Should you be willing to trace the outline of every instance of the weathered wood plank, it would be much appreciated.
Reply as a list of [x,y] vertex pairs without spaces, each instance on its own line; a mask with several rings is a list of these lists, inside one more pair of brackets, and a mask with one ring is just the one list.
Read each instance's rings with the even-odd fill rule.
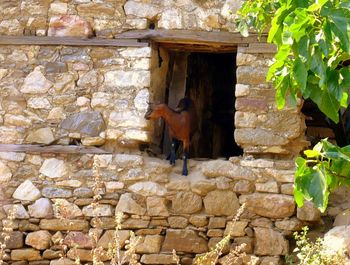
[[125,39],[117,38],[119,39],[112,39],[90,38],[63,37],[50,37],[42,36],[44,37],[32,36],[0,36],[0,45],[53,45],[58,46],[56,45],[79,46],[109,46],[132,47],[146,47],[150,44],[146,42],[141,42],[136,39],[129,38]]
[[42,146],[38,145],[20,144],[0,144],[0,152],[15,152],[38,153],[56,153],[61,154],[59,153],[70,154],[107,154],[111,153],[100,148],[89,146],[78,146],[70,145],[66,146],[62,145],[58,145]]
[[238,47],[238,52],[256,54],[275,54],[277,51],[277,49],[275,45],[274,44],[266,43],[251,43],[246,47]]
[[[167,30],[159,29],[157,30],[133,30],[125,32],[118,34],[115,38],[129,39],[152,40],[157,42],[164,43],[170,42],[173,43],[179,43],[218,44],[222,44],[236,46],[239,44],[246,44],[250,43],[259,42],[257,34],[252,34],[248,37],[243,37],[240,33],[222,32],[208,32],[204,31],[182,30]],[[260,41],[266,41],[266,37],[265,35],[261,37]]]
[[[166,43],[164,42],[159,44],[161,45],[159,46],[163,47],[168,50],[179,52],[195,52],[216,53],[225,53],[236,52],[237,50],[237,45],[231,45],[233,44],[228,45],[212,44],[207,45],[203,44],[198,44],[178,43],[172,43],[168,42]],[[246,44],[239,44],[239,46],[249,46]]]

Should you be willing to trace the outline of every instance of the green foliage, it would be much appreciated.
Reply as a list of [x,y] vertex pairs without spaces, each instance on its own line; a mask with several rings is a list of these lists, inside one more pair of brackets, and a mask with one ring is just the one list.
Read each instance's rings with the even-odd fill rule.
[[[238,13],[237,28],[244,36],[248,35],[250,29],[254,29],[261,35],[268,29],[268,42],[273,43],[277,46],[277,52],[267,75],[267,79],[272,81],[276,90],[276,104],[279,109],[283,108],[287,100],[295,105],[297,97],[301,96],[305,99],[309,98],[316,103],[319,109],[327,116],[335,122],[339,122],[339,108],[348,106],[348,91],[350,84],[350,70],[348,66],[350,59],[350,0],[246,0]],[[350,186],[350,146],[342,148],[333,145],[326,140],[323,140],[311,150],[305,151],[305,158],[299,156],[296,160],[297,169],[296,173],[294,195],[296,203],[301,207],[305,199],[312,201],[317,208],[324,212],[327,206],[330,192],[340,185]]]
[[[345,254],[340,251],[336,253],[329,251],[325,245],[323,240],[321,238],[317,238],[315,242],[311,242],[307,237],[308,228],[306,225],[299,234],[296,232],[293,234],[296,241],[296,248],[292,251],[296,254],[296,258],[291,255],[286,256],[286,264],[291,265],[297,264],[302,265],[327,265],[342,264],[346,264],[346,258]],[[296,264],[295,259],[298,259]]]
[[247,0],[238,13],[237,28],[244,36],[248,35],[249,29],[254,28],[260,35],[269,28],[268,41],[275,44],[278,50],[273,63],[269,69],[267,79],[272,81],[276,90],[276,103],[279,108],[283,108],[287,98],[292,104],[296,104],[296,98],[301,94],[305,99],[309,98],[316,103],[320,110],[335,122],[339,121],[338,109],[347,106],[348,90],[350,83],[350,72],[348,67],[343,67],[342,63],[350,58],[350,46],[349,42],[350,32],[350,0],[321,0],[317,1],[305,0]]
[[348,146],[341,148],[332,144],[325,139],[319,142],[313,149],[304,151],[305,158],[301,157],[298,157],[295,162],[297,167],[295,175],[294,192],[294,197],[296,202],[299,207],[302,207],[304,200],[312,201],[317,208],[324,212],[327,206],[329,193],[339,186],[344,185],[350,186],[350,146]]

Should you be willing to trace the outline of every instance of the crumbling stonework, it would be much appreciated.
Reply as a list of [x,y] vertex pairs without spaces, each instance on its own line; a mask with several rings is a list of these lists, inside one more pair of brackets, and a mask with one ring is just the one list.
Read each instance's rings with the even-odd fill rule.
[[[3,160],[13,174],[10,181],[2,183],[1,196],[10,200],[3,202],[4,211],[0,211],[3,227],[9,222],[14,222],[13,240],[8,245],[12,260],[45,260],[54,263],[58,257],[47,253],[57,251],[58,243],[54,241],[59,230],[64,243],[73,251],[75,243],[80,251],[75,252],[82,260],[91,261],[92,257],[88,252],[96,245],[107,249],[115,225],[114,212],[122,211],[125,215],[120,236],[123,242],[128,238],[130,230],[145,238],[136,250],[144,264],[158,264],[157,256],[161,262],[174,249],[183,254],[183,259],[194,258],[195,254],[206,252],[213,243],[228,233],[232,224],[232,219],[241,203],[246,202],[246,209],[240,219],[234,226],[231,234],[235,242],[246,242],[247,254],[262,256],[285,255],[288,251],[288,242],[284,237],[310,219],[295,217],[295,206],[292,195],[286,194],[279,194],[279,190],[272,189],[264,192],[257,191],[258,185],[274,182],[278,187],[289,184],[291,180],[278,178],[293,166],[288,160],[280,160],[244,158],[231,161],[218,160],[204,162],[193,160],[189,161],[190,176],[185,177],[181,176],[181,164],[173,168],[167,162],[156,158],[146,158],[141,155],[132,154],[100,155],[41,155],[18,153],[19,160],[11,153]],[[243,184],[252,187],[249,193],[232,190],[242,181],[242,171],[251,171],[257,179],[244,180]],[[163,174],[161,179],[152,180],[152,171],[169,169],[167,174]],[[96,242],[87,234],[95,229],[101,229]],[[59,167],[66,168],[66,173],[50,177]],[[11,221],[8,216],[10,209],[15,209],[15,220]],[[97,204],[92,205],[94,194],[102,195]],[[266,175],[266,169],[274,170],[275,175]],[[50,162],[56,165],[42,170]],[[198,183],[211,183],[211,189],[206,185],[198,185]],[[27,171],[27,176],[17,174],[22,171]],[[147,166],[150,162],[154,167],[150,170]],[[219,161],[222,167],[216,167]]]
[[[235,13],[240,6],[240,1],[235,1],[231,0],[221,1],[216,0],[208,1],[187,0],[183,1],[170,0],[164,1],[152,1],[122,0],[93,2],[89,1],[63,1],[63,2],[43,0],[44,1],[25,0],[19,1],[3,0],[0,4],[0,35],[29,35],[44,36],[48,35],[53,36],[76,36],[86,32],[86,37],[90,35],[89,27],[83,21],[88,22],[94,35],[105,38],[112,38],[118,33],[132,29],[147,29],[151,23],[154,27],[164,29],[179,29],[202,30],[209,31],[222,29],[227,30],[234,30],[233,24],[228,18],[232,17],[231,12]],[[60,30],[61,25],[74,24],[78,25],[70,30]],[[65,18],[58,21],[61,16],[65,16]]]
[[[233,157],[228,160],[189,161],[189,177],[181,176],[181,160],[173,168],[165,161],[140,151],[140,144],[151,143],[153,134],[159,133],[143,118],[150,100],[162,98],[166,73],[167,51],[152,44],[148,47],[122,47],[19,45],[0,45],[0,144],[24,144],[48,146],[55,145],[64,146],[73,145],[81,147],[98,146],[107,154],[50,152],[0,152],[0,228],[11,227],[12,231],[6,246],[5,261],[10,264],[16,261],[28,261],[30,265],[49,264],[72,264],[77,256],[84,262],[92,261],[91,248],[102,247],[104,262],[108,259],[105,254],[113,237],[116,211],[125,214],[119,234],[122,249],[131,232],[143,237],[136,251],[142,264],[174,264],[171,253],[174,248],[181,257],[181,264],[191,264],[196,255],[207,251],[231,231],[233,243],[224,250],[225,256],[230,249],[245,242],[244,251],[250,256],[258,256],[263,264],[277,264],[289,250],[289,243],[286,237],[306,223],[319,221],[320,214],[309,205],[297,210],[293,198],[294,165],[293,158],[308,144],[304,139],[305,123],[300,111],[302,102],[295,108],[288,105],[284,110],[277,110],[274,100],[274,89],[265,80],[269,62],[273,55],[271,51],[251,50],[247,47],[238,47],[235,91],[236,98],[235,127],[235,141],[244,151],[244,157]],[[113,38],[119,33],[132,29],[181,29],[207,31],[230,31],[234,29],[229,13],[239,8],[240,1],[205,1],[195,0],[173,1],[124,1],[38,1],[24,0],[20,1],[2,0],[0,4],[0,35],[62,36]],[[246,208],[239,221],[233,224],[232,220],[238,209],[245,202]],[[227,256],[220,259],[220,264],[227,264]],[[158,56],[163,57],[163,66],[159,67]],[[96,235],[95,241],[88,233]]]

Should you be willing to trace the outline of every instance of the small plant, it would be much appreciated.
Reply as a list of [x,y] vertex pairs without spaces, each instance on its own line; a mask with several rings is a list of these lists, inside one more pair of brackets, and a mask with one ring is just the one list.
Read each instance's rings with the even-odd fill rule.
[[0,240],[0,265],[2,265],[4,262],[4,258],[6,257],[6,253],[5,251],[7,244],[7,243],[10,239],[10,235],[13,230],[13,224],[16,217],[15,218],[16,210],[14,206],[13,208],[9,210],[7,218],[9,219],[2,223],[4,224],[3,225],[2,232],[1,231],[2,243]]
[[[296,232],[294,233],[294,237],[296,241],[296,248],[292,251],[297,254],[295,256],[291,255],[286,256],[286,264],[291,265],[297,264],[299,265],[324,265],[347,264],[346,261],[345,253],[341,252],[333,253],[328,250],[324,243],[323,239],[317,238],[315,242],[311,242],[307,237],[308,228],[309,227],[305,226],[300,233]],[[297,263],[296,263],[295,259],[297,259]]]
[[107,254],[111,261],[110,263],[113,265],[121,265],[126,263],[127,261],[131,265],[135,265],[139,264],[135,253],[137,245],[138,245],[141,239],[141,237],[139,237],[135,236],[133,232],[130,232],[130,238],[127,242],[126,240],[126,244],[125,248],[127,249],[123,254],[121,251],[121,244],[119,235],[118,231],[121,229],[121,225],[123,217],[123,213],[121,212],[116,212],[115,216],[115,220],[116,224],[114,234],[114,240],[111,244],[110,242],[108,252]]
[[[196,258],[194,262],[195,265],[209,264],[214,265],[216,264],[219,258],[222,254],[222,252],[225,246],[229,243],[231,239],[231,235],[233,231],[234,225],[237,222],[244,211],[245,207],[244,203],[238,210],[234,218],[228,234],[221,240],[208,252],[203,255]],[[228,264],[234,264],[240,259],[247,255],[241,250],[245,247],[242,243],[242,245],[236,247],[236,248],[232,249],[228,255]],[[252,259],[249,263],[249,265],[253,265],[256,264],[256,260]]]

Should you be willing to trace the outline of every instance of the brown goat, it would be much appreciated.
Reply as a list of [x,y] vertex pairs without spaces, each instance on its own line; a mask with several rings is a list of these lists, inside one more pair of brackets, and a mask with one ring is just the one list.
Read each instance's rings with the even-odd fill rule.
[[158,119],[159,118],[163,118],[169,129],[169,135],[172,141],[170,156],[170,164],[175,165],[176,156],[175,151],[176,140],[182,141],[183,145],[183,166],[182,175],[188,176],[187,161],[189,153],[190,141],[192,135],[196,128],[196,114],[193,101],[188,98],[184,98],[180,100],[176,110],[172,109],[165,104],[149,104],[149,108],[145,115],[145,119],[150,120]]

